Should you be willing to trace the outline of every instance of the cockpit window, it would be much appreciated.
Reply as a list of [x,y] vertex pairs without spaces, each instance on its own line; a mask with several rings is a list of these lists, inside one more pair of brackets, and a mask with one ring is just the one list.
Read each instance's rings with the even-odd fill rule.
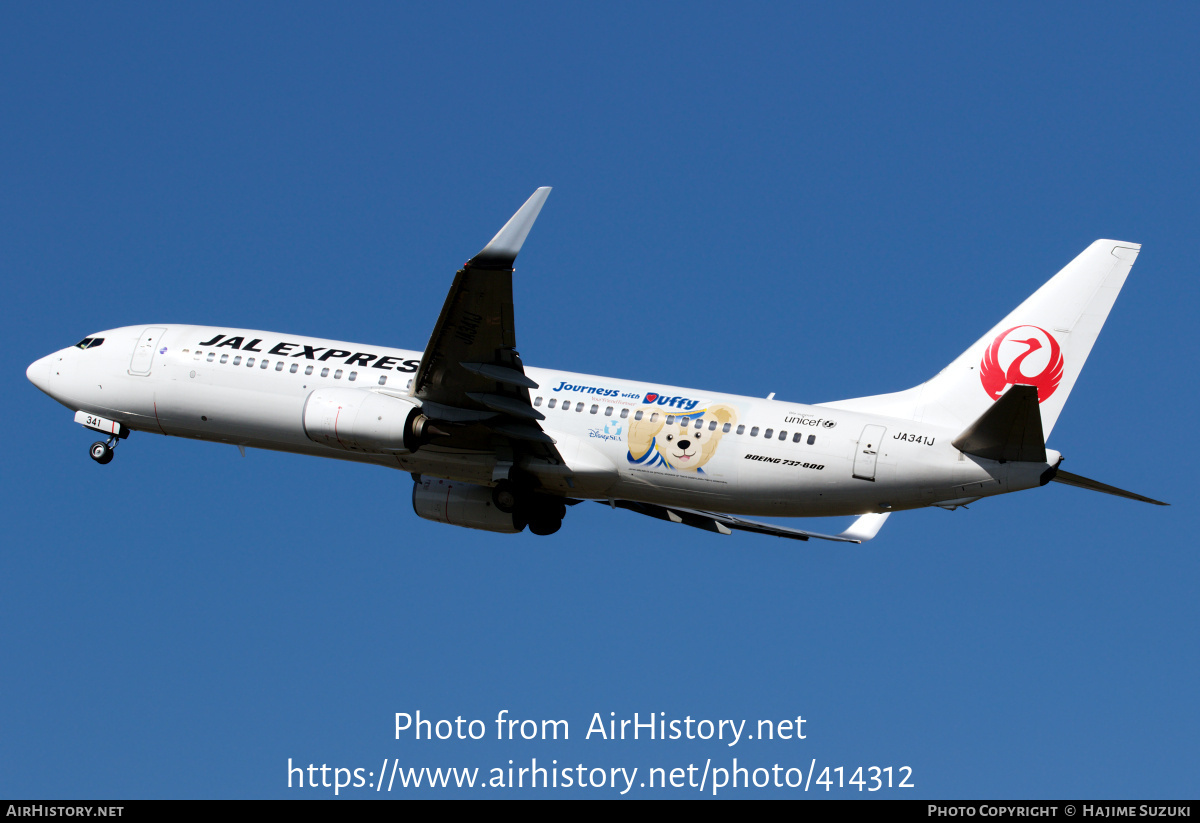
[[104,338],[97,337],[93,338],[85,338],[75,345],[81,349],[95,348],[103,344]]

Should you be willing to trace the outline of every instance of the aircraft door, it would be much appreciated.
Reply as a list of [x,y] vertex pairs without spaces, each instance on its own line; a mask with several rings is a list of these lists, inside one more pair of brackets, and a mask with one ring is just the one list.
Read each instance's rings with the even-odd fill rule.
[[166,332],[166,328],[158,327],[152,327],[144,330],[134,350],[128,371],[130,375],[145,376],[150,374],[154,354]]
[[878,455],[884,435],[886,431],[886,427],[879,425],[868,425],[864,428],[857,445],[853,469],[853,477],[874,482]]

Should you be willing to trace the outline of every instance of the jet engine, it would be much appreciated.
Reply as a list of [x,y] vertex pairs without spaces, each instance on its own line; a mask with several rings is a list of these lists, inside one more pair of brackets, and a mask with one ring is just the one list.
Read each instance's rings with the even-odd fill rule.
[[356,388],[323,388],[312,392],[305,402],[303,413],[303,427],[308,438],[320,444],[347,451],[365,453],[388,453],[415,452],[426,439],[428,420],[421,412],[419,405],[413,400]]
[[489,487],[429,477],[423,477],[414,483],[412,500],[415,513],[425,519],[447,524],[502,533],[518,533],[525,528],[526,522],[520,513],[506,513],[499,510],[493,500],[493,490]]

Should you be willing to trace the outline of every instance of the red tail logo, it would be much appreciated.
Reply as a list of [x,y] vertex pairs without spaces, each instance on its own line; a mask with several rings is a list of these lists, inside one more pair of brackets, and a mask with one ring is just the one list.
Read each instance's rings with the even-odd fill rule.
[[980,365],[980,378],[983,388],[993,399],[997,399],[1007,386],[1018,384],[1036,386],[1040,403],[1048,399],[1057,388],[1063,376],[1064,361],[1058,341],[1048,332],[1037,326],[1023,325],[1008,329],[997,336],[985,352]]

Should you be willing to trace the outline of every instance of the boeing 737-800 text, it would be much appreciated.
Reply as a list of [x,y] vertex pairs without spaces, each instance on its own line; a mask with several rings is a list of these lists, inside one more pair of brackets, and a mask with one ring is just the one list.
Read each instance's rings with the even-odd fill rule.
[[[741,530],[794,538],[861,542],[872,538],[892,511],[930,506],[952,509],[985,497],[1036,487],[1052,480],[1151,503],[1159,502],[1060,470],[1061,455],[1044,445],[1139,251],[1138,244],[1099,239],[930,381],[903,392],[811,405],[526,367],[517,352],[512,293],[513,263],[550,191],[538,189],[484,249],[459,270],[423,352],[233,328],[172,325],[133,326],[99,332],[29,365],[27,376],[38,388],[76,413],[76,421],[109,437],[92,445],[91,457],[109,463],[119,440],[140,431],[380,464],[412,473],[414,510],[428,520],[499,532],[557,532],[568,506],[587,499],[719,533]],[[830,536],[749,520],[745,516],[822,516],[860,515],[847,531]]]

